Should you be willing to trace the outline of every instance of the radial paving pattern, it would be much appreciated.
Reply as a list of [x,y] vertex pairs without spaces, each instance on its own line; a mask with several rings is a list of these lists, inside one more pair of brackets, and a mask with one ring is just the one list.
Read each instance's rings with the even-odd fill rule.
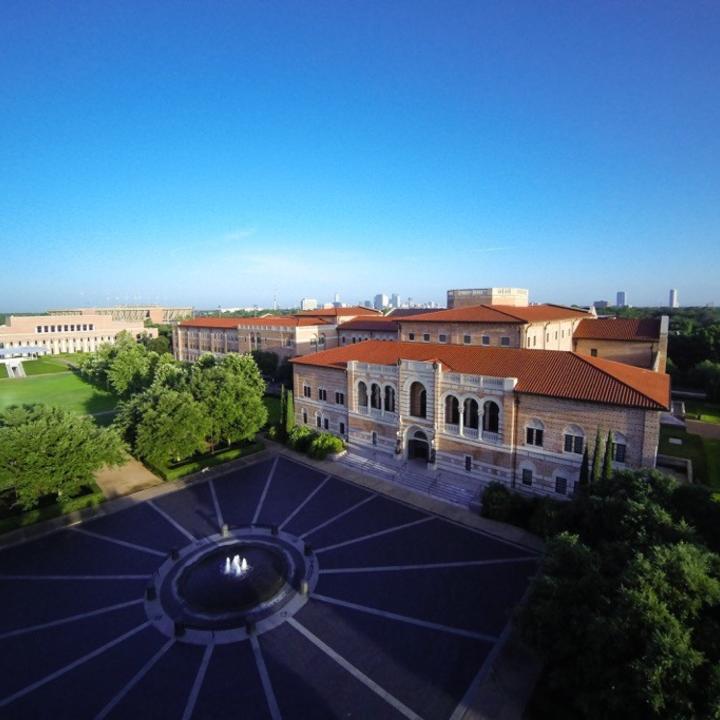
[[[444,719],[452,717],[476,676],[489,670],[488,659],[537,566],[537,556],[531,550],[458,525],[284,458],[262,462],[27,544],[0,551],[0,717],[7,718],[298,718],[411,718]],[[199,643],[157,630],[144,597],[170,553],[217,535],[224,523],[232,527],[277,526],[279,533],[311,548],[317,583],[306,600],[279,614],[268,629],[240,633],[238,641]]]

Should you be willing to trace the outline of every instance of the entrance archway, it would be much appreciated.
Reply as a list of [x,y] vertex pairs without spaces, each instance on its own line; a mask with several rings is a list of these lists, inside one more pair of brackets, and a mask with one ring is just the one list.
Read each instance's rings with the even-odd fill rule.
[[429,462],[430,452],[430,445],[426,434],[423,431],[419,430],[413,433],[412,437],[408,439],[407,448],[407,453],[408,460],[420,460],[425,462]]

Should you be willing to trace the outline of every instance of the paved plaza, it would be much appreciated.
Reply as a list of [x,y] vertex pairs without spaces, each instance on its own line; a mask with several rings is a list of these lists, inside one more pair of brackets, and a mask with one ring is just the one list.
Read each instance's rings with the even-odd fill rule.
[[[467,692],[489,671],[493,655],[539,563],[536,550],[457,523],[280,455],[136,504],[126,509],[0,551],[0,718],[298,718],[425,718],[430,720],[462,717]],[[268,586],[271,596],[241,622],[233,613],[215,614],[183,608],[185,573],[197,560],[211,576],[226,543],[229,553],[257,552],[258,542],[279,574]]]

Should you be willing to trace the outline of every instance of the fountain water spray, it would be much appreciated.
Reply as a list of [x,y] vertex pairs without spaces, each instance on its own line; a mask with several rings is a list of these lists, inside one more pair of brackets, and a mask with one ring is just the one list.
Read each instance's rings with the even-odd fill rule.
[[246,558],[240,558],[239,554],[235,554],[231,559],[228,555],[225,560],[225,564],[223,570],[223,574],[227,575],[231,575],[238,578],[244,577],[252,568],[249,565]]

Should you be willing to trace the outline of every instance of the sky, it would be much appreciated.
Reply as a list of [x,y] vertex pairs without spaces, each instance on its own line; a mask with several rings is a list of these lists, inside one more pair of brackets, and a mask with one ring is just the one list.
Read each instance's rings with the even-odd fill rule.
[[189,304],[199,308],[297,303],[302,296],[357,302],[381,292],[444,303],[447,288],[509,286],[530,288],[531,301],[587,304],[625,290],[632,305],[666,304],[669,288],[677,288],[683,306],[720,301],[720,2],[439,0],[286,0],[177,2],[4,0],[0,5],[0,311],[16,311],[126,303]]

